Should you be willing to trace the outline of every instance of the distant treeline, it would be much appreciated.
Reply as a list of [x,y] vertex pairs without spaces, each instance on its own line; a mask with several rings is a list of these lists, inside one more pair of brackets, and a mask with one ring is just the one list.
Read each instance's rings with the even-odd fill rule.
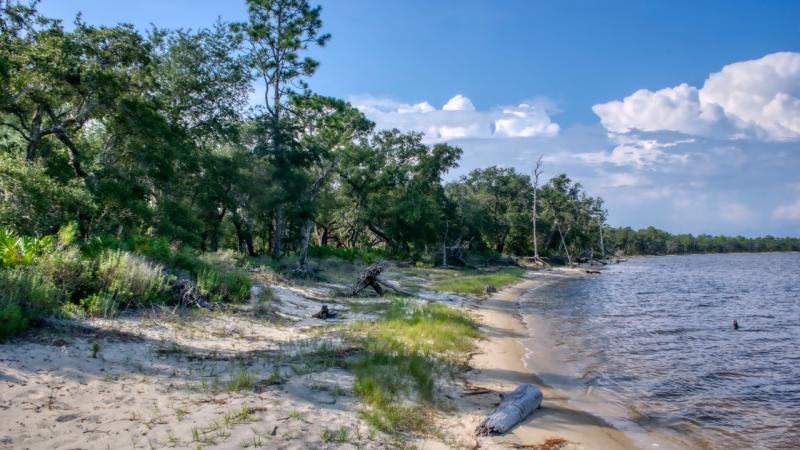
[[740,236],[715,236],[703,234],[696,236],[689,234],[680,234],[676,235],[651,227],[637,231],[628,227],[606,228],[605,232],[607,247],[611,252],[619,252],[629,255],[656,255],[710,253],[759,252],[800,251],[800,238],[786,237],[781,238],[770,236],[751,238]]

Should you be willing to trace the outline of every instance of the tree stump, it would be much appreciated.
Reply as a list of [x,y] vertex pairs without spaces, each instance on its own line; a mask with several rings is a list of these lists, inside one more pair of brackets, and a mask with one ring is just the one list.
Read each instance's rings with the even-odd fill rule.
[[313,315],[312,317],[324,320],[329,319],[336,318],[338,314],[334,311],[330,310],[329,309],[327,305],[322,305],[321,310]]
[[497,293],[497,288],[493,285],[491,284],[487,284],[486,286],[485,284],[484,291],[487,294]]
[[530,415],[534,410],[540,407],[543,400],[543,394],[539,389],[530,384],[524,384],[519,386],[513,391],[505,396],[499,406],[480,423],[476,429],[475,434],[483,436],[494,434],[503,434]]

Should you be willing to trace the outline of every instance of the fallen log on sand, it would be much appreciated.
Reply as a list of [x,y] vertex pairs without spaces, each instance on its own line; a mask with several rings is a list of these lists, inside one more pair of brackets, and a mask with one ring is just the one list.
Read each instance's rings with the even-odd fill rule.
[[543,394],[539,389],[530,384],[524,384],[519,386],[512,392],[504,396],[500,405],[480,423],[476,429],[475,434],[483,436],[494,434],[503,434],[530,415],[534,410],[540,407],[543,399]]
[[383,296],[383,290],[378,281],[378,276],[388,268],[388,264],[382,262],[368,266],[361,274],[351,290],[351,296],[357,295],[364,289],[368,287],[372,287],[378,295]]

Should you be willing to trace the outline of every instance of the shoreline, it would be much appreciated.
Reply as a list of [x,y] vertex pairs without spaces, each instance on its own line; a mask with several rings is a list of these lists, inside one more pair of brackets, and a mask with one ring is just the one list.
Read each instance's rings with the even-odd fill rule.
[[[520,297],[530,290],[547,284],[546,276],[536,272],[528,272],[524,280],[471,305],[480,317],[481,329],[485,338],[478,343],[476,353],[469,362],[473,369],[465,378],[468,383],[500,392],[509,392],[521,383],[532,383],[541,389],[544,395],[543,406],[505,435],[479,438],[480,448],[507,448],[511,446],[542,445],[547,439],[560,438],[567,442],[562,449],[619,449],[624,450],[641,448],[629,435],[602,418],[577,407],[565,393],[543,381],[537,372],[526,366],[525,362],[527,350],[522,341],[529,338],[523,319],[518,313],[517,304]],[[489,412],[498,400],[494,395],[473,396],[468,402],[472,407],[479,406]]]

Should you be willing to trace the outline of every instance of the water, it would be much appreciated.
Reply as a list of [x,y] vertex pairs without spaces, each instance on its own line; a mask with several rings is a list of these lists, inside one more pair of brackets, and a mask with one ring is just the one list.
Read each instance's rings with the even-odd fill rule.
[[[708,255],[640,258],[606,268],[601,275],[559,281],[531,291],[520,300],[520,310],[531,331],[529,362],[545,381],[563,389],[574,400],[629,432],[660,430],[681,440],[679,446],[718,449],[800,449],[800,253]],[[738,319],[739,331],[734,331],[730,323]]]

